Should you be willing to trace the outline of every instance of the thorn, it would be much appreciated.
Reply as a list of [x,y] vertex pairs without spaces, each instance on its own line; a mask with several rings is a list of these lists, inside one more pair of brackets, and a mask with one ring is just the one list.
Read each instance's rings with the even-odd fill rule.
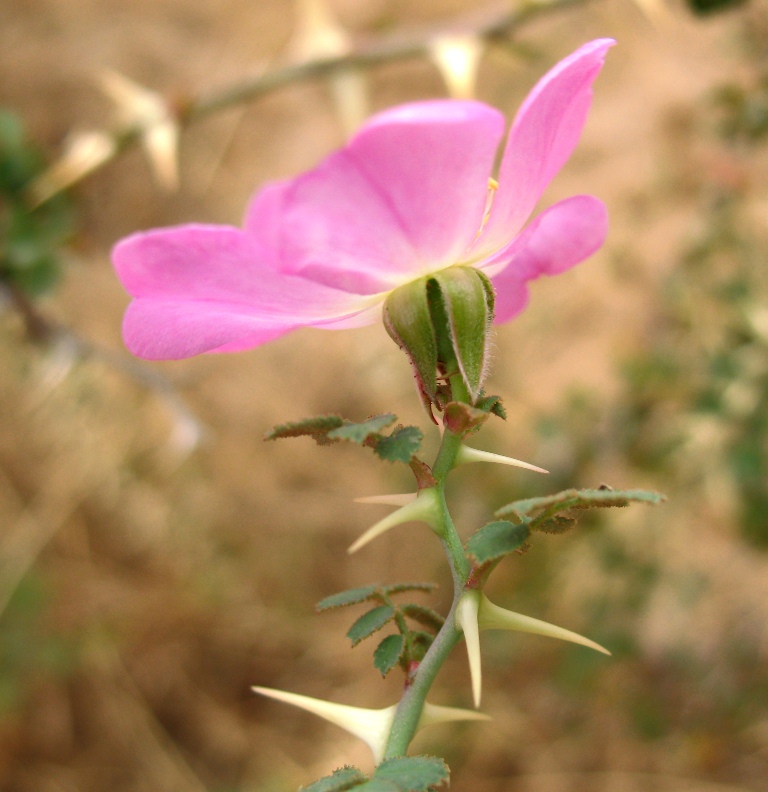
[[440,72],[445,82],[451,97],[458,99],[468,99],[474,96],[478,70],[484,47],[482,40],[475,35],[447,35],[436,38],[430,45],[430,56]]
[[153,173],[161,186],[170,191],[175,190],[178,185],[178,155],[179,125],[163,96],[136,83],[118,72],[106,69],[101,75],[99,81],[102,89],[116,106],[119,123],[126,128],[139,130],[141,143],[150,162]]
[[68,137],[62,157],[33,181],[29,188],[33,208],[42,204],[60,192],[71,186],[114,156],[117,150],[116,144],[111,136],[105,132],[92,130],[74,133]]
[[482,593],[476,590],[467,590],[462,594],[457,606],[455,618],[456,626],[463,631],[467,648],[474,704],[476,708],[480,706],[482,683],[481,656],[479,637],[479,609]]
[[[350,36],[334,17],[324,0],[299,0],[298,7],[299,17],[296,31],[290,48],[292,55],[298,62],[326,58],[330,59],[347,55],[351,50]],[[339,72],[329,78],[329,83],[338,115],[345,133],[352,134],[368,114],[367,83],[361,71],[356,69]]]
[[611,655],[611,652],[595,642],[574,632],[531,617],[525,616],[502,608],[492,603],[485,595],[481,593],[479,603],[478,620],[479,630],[492,629],[512,630],[531,633],[560,639],[588,647],[607,655]]
[[[252,691],[270,698],[292,705],[316,715],[344,729],[366,743],[372,751],[376,765],[382,761],[397,706],[393,705],[383,709],[368,709],[349,706],[265,687],[253,686]],[[467,710],[433,705],[426,702],[417,729],[448,722],[490,720],[488,715]]]
[[344,729],[366,743],[372,751],[376,765],[382,760],[397,706],[395,705],[382,709],[368,709],[339,704],[284,691],[269,688],[254,686],[253,691],[270,698],[292,705],[316,715]]
[[457,456],[457,464],[463,464],[477,462],[489,462],[517,467],[545,474],[550,472],[535,465],[513,458],[472,448],[462,445]]
[[380,504],[396,506],[405,506],[415,501],[417,497],[417,493],[407,493],[405,494],[389,494],[374,496],[370,496],[355,498],[353,502],[365,504]]
[[377,537],[395,526],[408,522],[415,521],[427,523],[433,530],[437,531],[439,512],[437,500],[437,494],[434,488],[420,490],[415,500],[401,507],[383,519],[376,523],[355,541],[348,549],[348,553],[352,554]]

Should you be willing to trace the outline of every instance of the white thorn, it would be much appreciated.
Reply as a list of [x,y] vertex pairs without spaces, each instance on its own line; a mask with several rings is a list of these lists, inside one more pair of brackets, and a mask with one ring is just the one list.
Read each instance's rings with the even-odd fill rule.
[[455,708],[433,705],[427,702],[424,708],[418,725],[418,729],[424,728],[442,723],[461,721],[485,721],[492,720],[490,716],[484,713],[460,708]]
[[457,464],[463,464],[477,462],[489,462],[517,467],[545,474],[550,472],[535,465],[513,458],[472,448],[462,445],[457,455]]
[[396,709],[395,705],[382,709],[368,709],[339,704],[284,691],[268,688],[255,686],[251,689],[257,693],[294,706],[314,714],[344,729],[366,743],[372,751],[376,764],[382,761]]
[[537,619],[513,612],[500,607],[491,602],[485,595],[481,594],[479,605],[478,620],[480,630],[491,629],[511,630],[532,633],[564,640],[590,648],[610,656],[611,652],[595,642],[574,632]]
[[430,46],[430,56],[442,75],[450,94],[452,98],[463,99],[473,98],[475,92],[476,78],[483,51],[483,43],[477,36],[469,35],[446,35],[435,39]]
[[478,614],[481,595],[479,591],[473,590],[463,592],[457,606],[455,617],[456,626],[462,630],[467,648],[473,697],[475,707],[480,707],[482,680],[481,658],[479,636],[479,618]]
[[388,530],[400,524],[412,521],[424,522],[434,529],[437,525],[438,509],[436,490],[432,488],[421,490],[416,499],[400,508],[375,524],[356,540],[348,549],[348,553],[352,554],[368,543]]
[[404,494],[388,494],[355,498],[353,502],[364,504],[379,504],[397,506],[404,506],[415,501],[418,493],[408,493]]

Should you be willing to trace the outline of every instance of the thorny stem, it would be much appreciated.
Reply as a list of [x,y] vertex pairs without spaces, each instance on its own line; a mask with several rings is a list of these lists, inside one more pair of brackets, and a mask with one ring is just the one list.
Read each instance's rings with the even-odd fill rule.
[[[386,63],[428,57],[435,41],[445,36],[457,35],[472,36],[489,43],[508,43],[514,31],[543,14],[586,3],[588,0],[524,0],[514,10],[490,8],[466,18],[410,36],[390,36],[343,56],[330,58],[325,57],[276,68],[225,88],[207,97],[189,98],[169,102],[174,111],[176,123],[182,128],[199,119],[228,108],[252,101],[291,84],[328,77],[341,73],[372,68]],[[111,132],[112,153],[81,178],[98,170],[121,153],[137,143],[145,131],[137,126],[123,126]],[[46,193],[44,200],[32,192],[28,198],[35,205],[51,198],[56,192]]]
[[[451,566],[454,588],[454,596],[450,611],[442,627],[413,675],[409,677],[403,695],[396,711],[384,757],[385,759],[405,755],[415,733],[425,705],[427,695],[441,667],[462,636],[455,622],[455,612],[471,571],[471,567],[451,517],[445,497],[445,487],[447,476],[455,465],[463,437],[445,429],[440,447],[433,468],[441,513],[439,531]],[[452,397],[455,401],[472,402],[460,375],[456,374],[450,377]]]

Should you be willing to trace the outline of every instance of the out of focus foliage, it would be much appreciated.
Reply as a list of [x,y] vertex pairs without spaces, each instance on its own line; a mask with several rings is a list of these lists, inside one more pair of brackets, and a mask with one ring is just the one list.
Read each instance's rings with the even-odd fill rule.
[[30,295],[38,295],[49,290],[56,283],[61,264],[59,248],[72,232],[73,216],[70,203],[66,197],[59,195],[36,207],[31,205],[27,192],[29,185],[45,168],[44,158],[35,146],[27,139],[22,123],[16,115],[0,108],[0,280],[17,288]]

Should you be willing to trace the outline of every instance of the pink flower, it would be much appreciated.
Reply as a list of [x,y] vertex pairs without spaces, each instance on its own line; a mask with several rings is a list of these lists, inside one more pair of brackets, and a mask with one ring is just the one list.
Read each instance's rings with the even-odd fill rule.
[[380,319],[383,302],[392,290],[421,276],[457,265],[477,267],[490,278],[496,291],[495,322],[506,322],[525,308],[528,280],[565,271],[598,250],[606,237],[607,223],[604,204],[592,196],[575,196],[549,207],[523,228],[542,193],[573,151],[586,120],[595,80],[612,40],[601,39],[588,43],[555,66],[531,91],[511,126],[488,213],[489,179],[506,122],[497,110],[476,101],[429,100],[395,107],[372,117],[343,149],[333,154],[313,170],[294,179],[268,185],[255,196],[247,211],[244,228],[210,225],[186,225],[134,234],[118,243],[112,256],[119,278],[133,298],[124,320],[124,338],[131,352],[147,359],[178,359],[209,351],[237,351],[257,346],[303,326],[336,329],[364,326]]

